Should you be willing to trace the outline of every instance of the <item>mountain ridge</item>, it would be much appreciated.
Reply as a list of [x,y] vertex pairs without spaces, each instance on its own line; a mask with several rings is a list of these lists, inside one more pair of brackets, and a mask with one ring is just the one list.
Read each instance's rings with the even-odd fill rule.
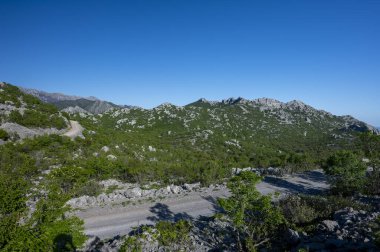
[[25,93],[30,94],[40,99],[41,101],[53,104],[63,111],[70,113],[80,113],[87,112],[93,114],[101,114],[114,109],[132,109],[155,110],[170,106],[177,108],[188,108],[192,106],[202,105],[219,106],[244,105],[259,109],[262,112],[273,112],[280,113],[279,117],[286,117],[286,111],[297,111],[308,114],[309,113],[313,114],[317,113],[323,116],[335,116],[345,120],[347,128],[351,127],[361,130],[367,129],[379,135],[380,129],[365,122],[359,120],[349,115],[336,116],[331,113],[324,110],[317,109],[299,100],[292,100],[287,102],[283,102],[276,99],[264,97],[253,99],[248,99],[241,97],[236,98],[232,97],[216,101],[210,101],[204,98],[201,98],[193,102],[183,106],[179,106],[167,102],[150,109],[141,108],[136,106],[122,105],[117,105],[108,101],[103,101],[95,97],[86,97],[88,98],[72,95],[68,95],[60,93],[51,93],[35,89],[26,88],[20,87],[20,90]]
[[98,114],[103,113],[113,108],[121,107],[129,107],[127,106],[122,106],[114,104],[110,102],[101,100],[93,96],[85,97],[78,96],[74,95],[68,95],[60,93],[51,93],[40,90],[27,88],[19,87],[22,92],[32,95],[38,98],[43,102],[50,103],[55,105],[62,110],[66,109],[67,112],[79,111],[76,107],[80,108],[90,113],[94,114]]

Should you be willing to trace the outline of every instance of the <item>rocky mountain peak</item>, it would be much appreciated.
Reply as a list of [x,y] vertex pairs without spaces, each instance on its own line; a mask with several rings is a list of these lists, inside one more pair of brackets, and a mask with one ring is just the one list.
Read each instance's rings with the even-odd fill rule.
[[161,109],[166,108],[177,107],[173,104],[168,102],[164,102],[166,103],[163,103],[156,107],[156,109]]
[[221,101],[221,103],[226,104],[232,105],[235,104],[244,104],[249,103],[249,100],[245,99],[241,97],[236,98],[230,97],[232,98],[225,99]]
[[252,101],[253,104],[256,105],[265,107],[270,108],[283,108],[285,104],[275,99],[267,98],[263,97],[265,98],[259,98]]
[[286,103],[286,106],[291,109],[295,109],[304,110],[308,108],[312,108],[312,107],[306,104],[299,100],[293,100],[291,101]]

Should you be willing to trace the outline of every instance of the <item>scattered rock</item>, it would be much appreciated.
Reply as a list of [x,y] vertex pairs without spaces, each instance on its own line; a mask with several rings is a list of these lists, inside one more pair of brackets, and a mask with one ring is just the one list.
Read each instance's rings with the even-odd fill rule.
[[300,237],[297,231],[295,231],[291,229],[287,229],[284,235],[285,236],[285,240],[291,245],[295,245],[299,243],[300,239]]
[[334,216],[334,220],[323,220],[318,226],[315,234],[305,238],[301,236],[301,241],[294,251],[298,251],[300,249],[304,249],[312,251],[376,251],[376,248],[371,239],[372,235],[372,230],[368,227],[371,222],[375,220],[380,213],[378,212],[369,213],[365,211],[357,211],[352,208],[345,208],[335,212]]
[[198,183],[188,184],[186,183],[183,185],[183,189],[190,191],[192,191],[196,189],[200,188],[201,185],[199,181]]
[[142,195],[142,190],[139,188],[133,188],[131,192],[134,197],[141,197]]
[[85,251],[83,252],[90,251],[95,251],[97,246],[100,242],[101,241],[99,237],[95,236],[90,236],[85,243],[82,249],[79,250],[81,251]]
[[148,146],[148,150],[151,152],[156,152],[156,148],[152,147],[153,146]]
[[327,231],[332,232],[339,228],[339,226],[338,222],[330,220],[324,220],[323,222],[322,220],[322,224],[325,228],[326,226]]
[[107,159],[110,160],[117,160],[117,157],[113,155],[107,155]]
[[106,153],[110,151],[110,148],[108,146],[104,146],[101,148],[101,152],[102,151]]
[[38,136],[44,135],[57,134],[63,134],[66,130],[67,129],[60,130],[53,128],[28,128],[18,124],[7,122],[1,125],[0,124],[0,128],[5,130],[6,131],[10,134],[16,134],[18,135],[20,139],[31,138]]

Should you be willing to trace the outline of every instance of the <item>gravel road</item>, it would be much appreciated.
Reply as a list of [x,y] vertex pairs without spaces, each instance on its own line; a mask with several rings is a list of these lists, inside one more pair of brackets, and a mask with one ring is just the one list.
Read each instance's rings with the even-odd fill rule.
[[70,124],[71,126],[70,130],[63,134],[65,136],[67,136],[73,139],[79,136],[79,137],[84,138],[82,133],[84,129],[79,123],[80,122],[70,120]]
[[[152,224],[157,221],[162,220],[174,220],[182,218],[196,218],[200,216],[209,216],[215,213],[218,209],[216,202],[217,197],[228,197],[229,193],[226,189],[219,190],[211,189],[190,192],[184,195],[177,195],[170,198],[152,200],[143,202],[136,202],[122,205],[122,204],[111,206],[95,207],[75,212],[76,215],[83,219],[85,223],[85,233],[88,235],[94,235],[98,236],[102,239],[108,238],[129,233],[133,228],[142,224]],[[317,194],[328,188],[328,184],[324,175],[321,171],[312,171],[299,174],[289,175],[282,177],[266,177],[263,182],[257,185],[257,189],[264,194],[272,193],[277,191],[283,194],[296,193]]]

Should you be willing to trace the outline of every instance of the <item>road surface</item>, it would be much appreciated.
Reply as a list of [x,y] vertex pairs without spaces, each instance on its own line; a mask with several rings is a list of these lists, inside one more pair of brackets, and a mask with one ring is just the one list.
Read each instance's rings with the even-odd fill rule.
[[[125,206],[120,205],[99,207],[95,207],[77,212],[76,215],[84,220],[85,224],[85,233],[88,235],[97,236],[102,239],[109,238],[119,235],[124,235],[129,233],[133,228],[142,224],[152,224],[160,220],[174,220],[182,218],[196,218],[200,216],[209,216],[215,213],[218,209],[216,202],[217,197],[228,197],[229,193],[227,190],[210,190],[206,192],[192,192],[185,195],[181,195],[176,198],[160,199],[142,202],[141,203],[135,202],[135,206],[132,203]],[[313,171],[305,173],[282,177],[266,177],[264,181],[257,185],[257,189],[264,194],[272,193],[277,191],[284,194],[291,193],[296,193],[317,194],[328,188],[324,174],[320,171]]]
[[63,134],[65,136],[67,136],[71,138],[71,139],[75,139],[77,137],[85,138],[84,137],[82,133],[84,129],[79,123],[80,122],[70,120],[70,125],[71,127],[69,131]]

